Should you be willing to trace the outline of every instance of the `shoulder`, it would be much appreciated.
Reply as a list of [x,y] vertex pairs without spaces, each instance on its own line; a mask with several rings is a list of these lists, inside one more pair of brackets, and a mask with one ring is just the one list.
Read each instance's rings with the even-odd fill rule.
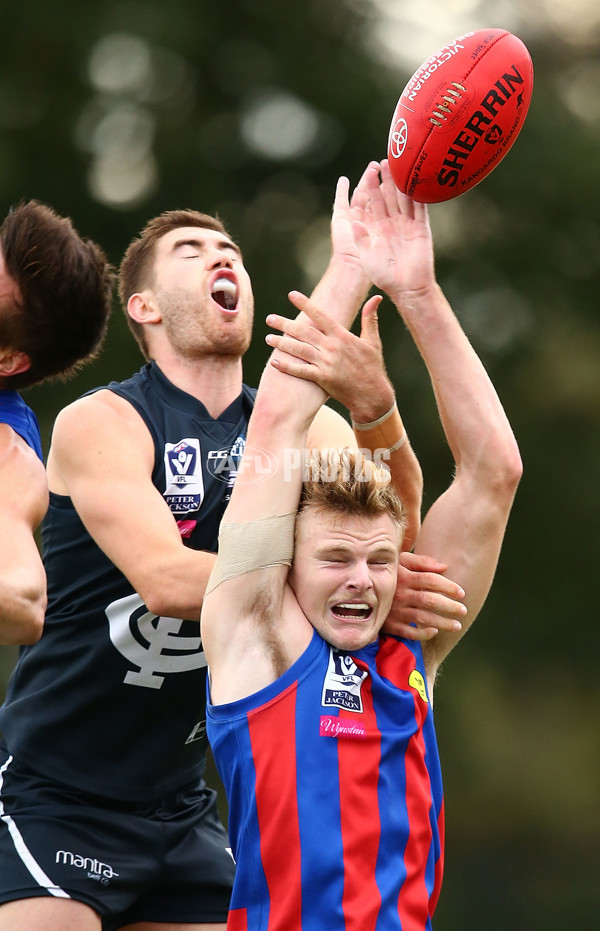
[[128,469],[135,463],[151,471],[154,460],[154,442],[142,418],[130,403],[110,390],[102,389],[94,393],[83,396],[62,410],[58,415],[54,425],[47,466],[50,489],[59,494],[68,494],[66,478],[67,474],[95,472],[106,474],[110,471]]
[[0,425],[0,465],[5,466],[11,465],[17,462],[22,463],[30,463],[37,468],[31,470],[38,472],[42,476],[44,472],[44,468],[43,464],[35,452],[27,442],[9,424],[1,422]]
[[0,423],[0,488],[2,495],[2,507],[13,511],[17,510],[24,514],[27,513],[33,526],[37,526],[43,517],[47,506],[48,494],[45,468],[35,451],[8,424]]
[[73,433],[101,431],[107,427],[111,429],[126,428],[140,429],[143,425],[143,421],[131,403],[108,388],[103,388],[91,394],[84,395],[60,411],[56,419],[53,431],[53,442],[65,434],[73,436]]

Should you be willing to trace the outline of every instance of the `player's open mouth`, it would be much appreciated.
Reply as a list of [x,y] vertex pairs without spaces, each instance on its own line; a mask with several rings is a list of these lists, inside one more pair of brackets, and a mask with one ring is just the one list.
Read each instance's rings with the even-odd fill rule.
[[238,295],[238,289],[236,283],[225,275],[221,275],[214,280],[211,289],[211,295],[214,301],[221,306],[222,309],[230,313],[237,311]]
[[366,620],[372,615],[373,607],[364,603],[342,603],[333,606],[331,610],[336,617],[346,620]]

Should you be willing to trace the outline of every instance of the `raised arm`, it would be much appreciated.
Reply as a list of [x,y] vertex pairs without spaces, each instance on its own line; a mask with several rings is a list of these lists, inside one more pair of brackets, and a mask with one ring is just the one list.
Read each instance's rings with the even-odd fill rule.
[[361,317],[361,335],[357,337],[322,312],[319,317],[320,325],[304,316],[293,321],[278,315],[270,315],[266,322],[283,332],[283,336],[270,334],[266,339],[270,345],[283,351],[276,364],[288,374],[315,381],[328,393],[348,409],[354,426],[354,444],[386,463],[405,510],[406,527],[403,549],[412,549],[419,529],[422,494],[422,479],[421,470],[396,407],[394,389],[385,371],[377,318],[380,297],[364,306]]
[[[331,224],[332,253],[328,267],[309,300],[298,292],[291,292],[290,299],[299,312],[295,325],[323,330],[328,326],[335,326],[345,333],[351,325],[368,290],[370,281],[358,254],[353,232],[353,223],[360,221],[368,226],[370,219],[366,207],[369,196],[370,177],[377,163],[372,162],[365,171],[349,201],[349,180],[344,177],[339,179],[336,188]],[[280,449],[281,457],[290,446],[302,448],[307,437],[309,426],[327,396],[325,391],[315,383],[290,378],[286,372],[285,352],[277,350],[263,373],[248,435],[248,446],[264,447],[275,453]],[[302,478],[298,472],[296,489],[291,492],[289,479],[276,475],[250,494],[234,491],[224,521],[251,520],[265,508],[265,513],[272,513],[271,489],[276,489],[275,499],[280,502],[289,500],[295,509]],[[376,298],[368,302],[366,314],[380,301]],[[251,463],[244,466],[245,474],[254,467]],[[388,381],[389,395],[393,400],[393,393]],[[365,406],[364,410],[371,414],[373,408]],[[301,312],[306,308],[310,310],[308,314]]]
[[[446,492],[433,504],[424,521],[414,550],[432,555],[448,565],[448,575],[464,587],[468,612],[459,633],[443,632],[423,646],[431,684],[440,663],[476,618],[486,598],[493,579],[512,503],[522,470],[518,449],[511,427],[489,377],[453,313],[435,279],[432,242],[426,207],[400,194],[393,183],[386,160],[381,165],[381,173],[371,172],[369,183],[371,208],[376,219],[376,230],[355,223],[354,230],[362,262],[377,286],[386,291],[395,303],[427,366],[445,433],[456,465],[455,478]],[[381,241],[388,243],[387,258]]]
[[0,424],[0,485],[2,500],[0,511],[0,644],[32,644],[41,636],[46,605],[46,577],[33,533],[44,516],[47,507],[48,495],[44,466],[32,449],[7,424]]
[[[268,323],[281,330],[283,335],[270,334],[267,338],[268,344],[285,352],[274,360],[280,371],[317,382],[329,394],[351,409],[353,420],[362,424],[384,413],[384,424],[368,431],[357,430],[358,446],[378,452],[390,468],[392,479],[405,507],[408,539],[406,546],[413,547],[419,527],[420,483],[416,482],[414,461],[419,475],[420,471],[398,415],[387,416],[395,397],[393,388],[385,372],[378,330],[377,299],[363,308],[361,337],[356,337],[320,311],[318,318],[292,320],[276,315],[269,315]],[[429,639],[441,629],[457,632],[464,614],[464,592],[459,585],[442,575],[447,569],[446,565],[423,554],[417,555],[405,551],[401,556],[396,594],[386,625],[387,632],[413,639]],[[369,444],[362,439],[367,432]]]
[[[349,199],[349,180],[344,177],[339,179],[336,189],[331,224],[331,257],[326,271],[311,296],[311,301],[338,324],[331,332],[331,339],[324,338],[319,345],[321,386],[349,409],[354,426],[355,437],[352,444],[373,452],[381,447],[379,430],[360,429],[365,425],[378,421],[389,412],[395,402],[394,390],[385,372],[377,323],[377,304],[369,305],[373,312],[363,310],[361,333],[364,341],[353,340],[347,331],[365,299],[371,284],[369,276],[359,257],[353,233],[353,223],[361,221],[368,229],[374,219],[368,207],[370,178],[379,167],[378,162],[370,162]],[[404,549],[411,550],[420,526],[423,484],[420,466],[396,411],[395,419],[387,423],[404,441],[388,444],[394,447],[386,458],[394,485],[403,502],[406,520]],[[341,445],[333,442],[321,443],[322,432],[310,431],[309,446]],[[311,322],[301,315],[297,326],[310,326]],[[319,331],[312,329],[312,336],[319,336]],[[342,372],[340,359],[347,368]],[[312,443],[316,434],[320,442]],[[292,374],[303,374],[296,370]]]
[[[314,382],[294,378],[277,369],[277,350],[272,364],[267,366],[262,376],[248,429],[245,451],[228,506],[221,523],[217,564],[210,579],[201,614],[201,635],[211,675],[211,697],[214,704],[232,701],[265,687],[292,664],[310,642],[312,628],[286,585],[293,554],[294,531],[305,466],[304,452],[310,423],[327,396]],[[300,312],[310,307],[311,315],[318,317],[320,311],[298,292],[292,292],[289,297]]]
[[[286,583],[293,551],[294,523],[302,486],[305,445],[310,424],[328,395],[314,382],[289,377],[278,364],[285,356],[277,350],[263,373],[248,430],[246,451],[220,531],[219,557],[203,604],[201,634],[211,673],[211,694],[214,702],[229,701],[264,687],[293,662],[310,640],[313,629],[296,604]],[[360,203],[366,203],[366,172],[349,205],[347,180],[341,178],[337,186],[332,222],[332,258],[323,278],[315,290],[314,297],[325,304],[333,322],[344,328],[350,327],[369,282],[356,254],[351,221],[362,216]],[[306,325],[327,326],[327,320],[317,305],[295,291],[289,296]],[[260,460],[263,451],[268,452],[268,467]]]

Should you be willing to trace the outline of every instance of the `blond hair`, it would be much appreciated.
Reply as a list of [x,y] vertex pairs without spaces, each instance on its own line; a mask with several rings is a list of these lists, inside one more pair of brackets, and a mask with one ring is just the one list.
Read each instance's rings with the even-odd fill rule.
[[402,503],[391,484],[390,472],[382,465],[375,463],[358,450],[347,448],[340,451],[334,449],[314,451],[305,464],[305,474],[298,511],[298,518],[309,508],[340,516],[353,515],[361,517],[376,517],[387,514],[397,527],[400,544],[404,535],[405,523]]

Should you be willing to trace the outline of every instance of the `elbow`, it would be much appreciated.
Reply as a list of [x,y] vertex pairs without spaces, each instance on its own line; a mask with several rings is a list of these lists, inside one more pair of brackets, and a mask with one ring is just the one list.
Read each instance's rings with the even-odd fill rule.
[[190,603],[177,592],[173,584],[165,584],[160,582],[152,581],[151,583],[140,587],[138,593],[150,613],[157,617],[164,617],[199,620],[201,608],[201,600],[194,599],[194,603]]
[[514,498],[523,473],[523,464],[517,443],[512,434],[504,442],[495,444],[488,457],[486,457],[487,465],[486,471],[487,483],[491,490],[495,499],[499,501],[504,501],[510,506]]
[[139,594],[143,601],[149,612],[157,617],[172,617],[176,616],[176,608],[173,602],[176,600],[159,586],[149,586],[148,588],[140,587]]
[[22,632],[18,640],[18,645],[32,645],[38,642],[42,635],[44,628],[44,619],[45,615],[42,610],[36,617],[32,618],[30,622]]
[[45,601],[40,600],[34,604],[30,604],[0,620],[0,644],[16,646],[27,646],[35,644],[41,637],[44,629],[45,609]]
[[499,470],[502,482],[513,498],[523,474],[523,464],[518,445],[514,437],[511,434],[511,441],[506,443],[504,448],[500,457],[501,465]]

